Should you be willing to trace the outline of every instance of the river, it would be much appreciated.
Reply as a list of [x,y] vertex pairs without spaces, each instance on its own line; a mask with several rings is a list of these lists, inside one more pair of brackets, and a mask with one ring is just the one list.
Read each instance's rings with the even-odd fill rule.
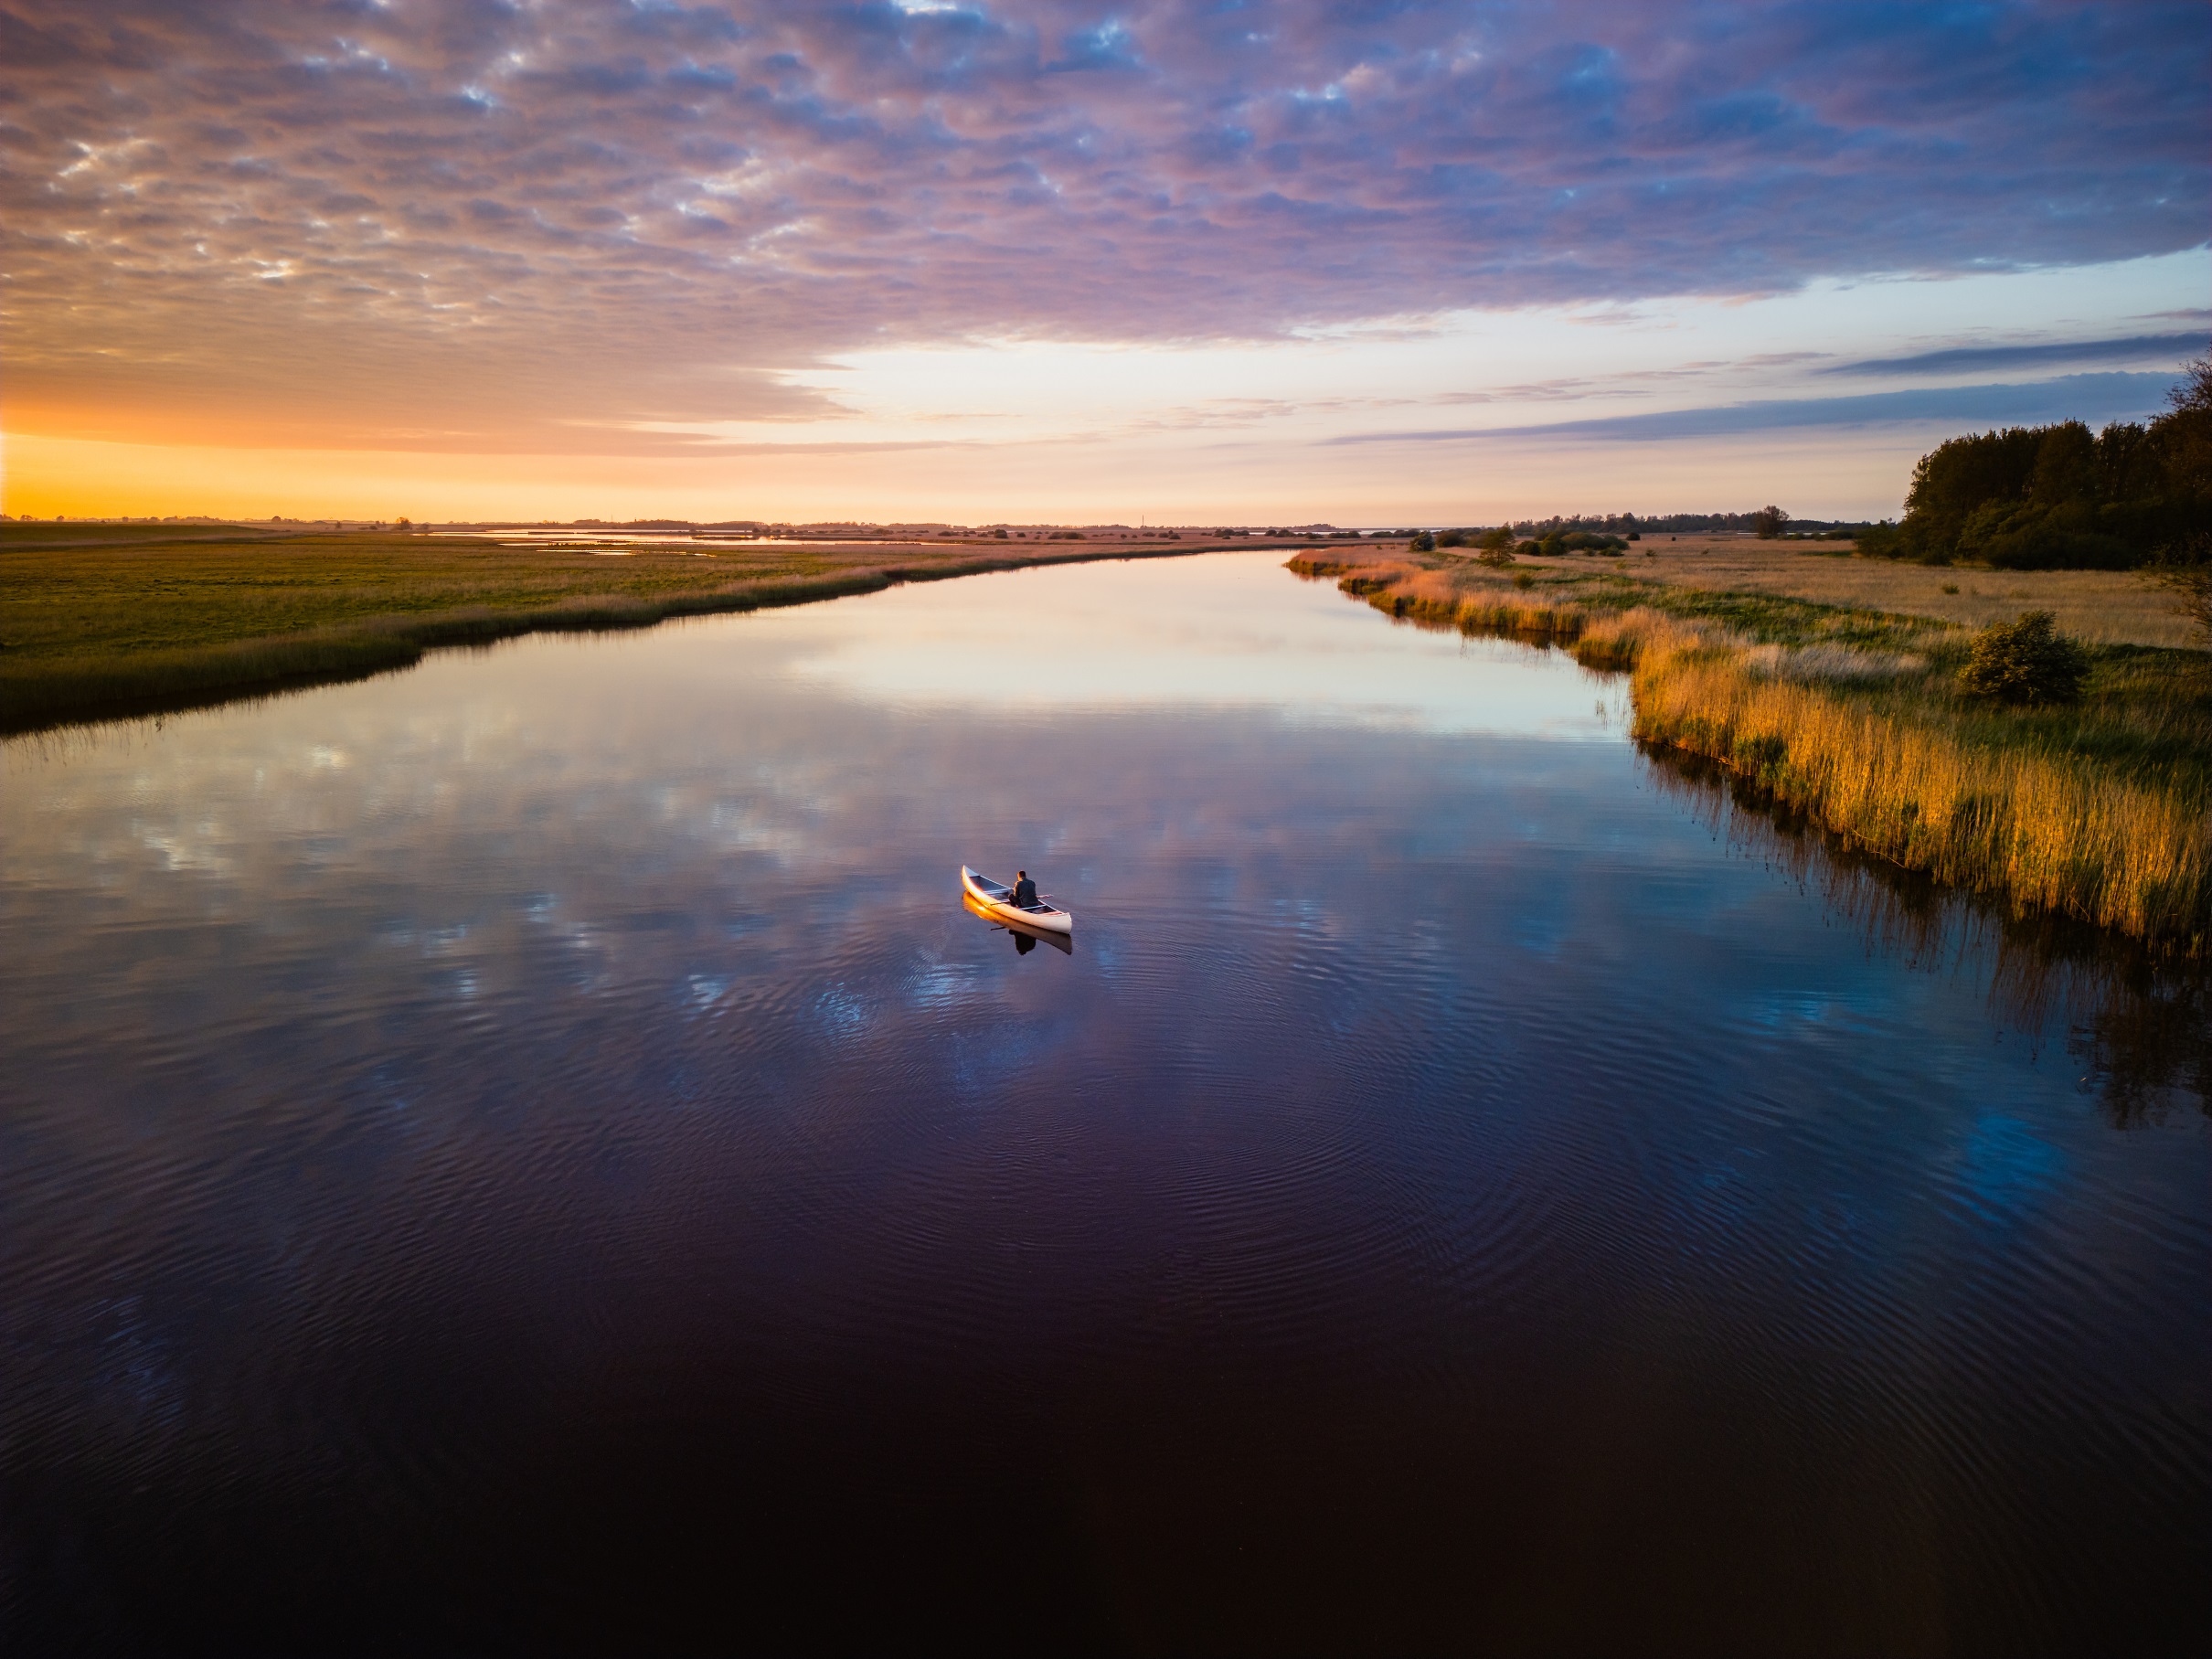
[[[1060,1652],[2178,1652],[2212,1627],[2212,1162],[2206,985],[1883,874],[1628,739],[1624,684],[1542,648],[1412,629],[1285,573],[1274,553],[1026,570],[622,634],[526,638],[356,685],[0,747],[0,1639],[15,1652],[728,1652],[921,1645]],[[961,909],[961,864],[1008,881],[1023,867],[1077,917],[1073,952],[1032,947]]]

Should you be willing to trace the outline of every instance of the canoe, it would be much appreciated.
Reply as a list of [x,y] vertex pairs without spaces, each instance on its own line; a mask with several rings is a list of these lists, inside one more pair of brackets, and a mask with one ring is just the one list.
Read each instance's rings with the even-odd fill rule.
[[1073,933],[1036,927],[1026,915],[1017,916],[1015,912],[990,909],[971,893],[962,891],[962,907],[967,912],[991,923],[996,931],[1014,939],[1017,952],[1026,953],[1042,943],[1065,954],[1073,954]]
[[1031,929],[1072,936],[1072,919],[1069,913],[1042,899],[1034,906],[1016,906],[1012,900],[1012,888],[963,866],[960,874],[964,892],[976,907],[992,919]]

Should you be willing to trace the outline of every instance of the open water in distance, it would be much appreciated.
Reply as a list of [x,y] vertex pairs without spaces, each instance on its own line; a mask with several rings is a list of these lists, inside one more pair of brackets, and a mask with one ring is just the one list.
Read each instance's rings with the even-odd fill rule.
[[[2203,984],[2051,956],[1951,902],[1845,866],[1626,741],[1620,686],[1547,652],[1399,628],[1261,554],[1019,572],[619,636],[533,638],[349,687],[5,748],[0,1009],[0,1641],[12,1652],[713,1652],[929,1643],[1049,1652],[2143,1652],[2202,1640],[2212,1574],[2212,1192]],[[1075,951],[1029,950],[961,909],[961,862],[1006,880],[1024,866],[1078,916]]]

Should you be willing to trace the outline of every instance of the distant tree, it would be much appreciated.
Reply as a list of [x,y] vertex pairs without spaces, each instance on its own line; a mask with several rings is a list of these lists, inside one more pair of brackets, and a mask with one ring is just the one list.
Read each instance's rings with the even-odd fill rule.
[[2162,549],[2158,558],[2143,572],[2151,582],[2170,591],[2178,610],[2190,624],[2199,649],[2212,650],[2212,534],[2200,532]]
[[1515,544],[1515,536],[1511,526],[1501,526],[1487,531],[1481,537],[1477,545],[1484,550],[1494,551],[1510,551]]
[[1859,533],[1858,552],[1941,565],[1959,558],[1980,560],[2000,569],[2134,568],[2154,558],[2163,569],[2195,536],[2212,534],[2212,353],[2183,365],[2183,379],[2169,391],[2167,410],[2146,424],[2116,420],[2094,435],[2081,421],[1989,431],[1951,439],[1921,457],[1914,471],[1902,523]]
[[1433,551],[1437,545],[1437,537],[1430,532],[1422,531],[1414,535],[1409,544],[1409,550],[1416,552],[1427,552]]
[[2170,412],[2151,422],[2151,441],[2158,450],[2167,494],[2194,499],[2197,509],[2189,524],[2172,526],[2184,533],[2212,530],[2212,353],[2185,365],[2186,378],[2169,392]]
[[1788,513],[1777,505],[1770,505],[1760,509],[1751,516],[1751,526],[1759,539],[1776,539],[1783,534],[1789,520]]
[[2027,482],[2028,500],[2045,507],[2060,506],[2090,495],[2096,481],[2096,442],[2084,423],[2071,420],[2047,429],[2037,448],[2035,465]]
[[2168,401],[2171,410],[2178,415],[2193,412],[2212,413],[2212,351],[2183,365],[2185,378],[2168,392]]

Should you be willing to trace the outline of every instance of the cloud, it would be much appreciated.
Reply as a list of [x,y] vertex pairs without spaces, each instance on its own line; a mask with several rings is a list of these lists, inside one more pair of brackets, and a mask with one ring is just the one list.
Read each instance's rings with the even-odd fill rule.
[[2175,378],[2170,375],[2111,373],[2067,376],[2041,382],[1910,389],[1841,398],[1753,400],[1710,408],[1645,412],[1536,425],[1352,434],[1324,441],[1329,445],[1445,442],[1535,438],[1627,441],[1757,434],[1782,429],[1949,422],[1977,426],[2041,423],[2078,418],[2095,423],[2115,419],[2136,418],[2158,411]]
[[1899,357],[1864,360],[1833,366],[1815,371],[1824,375],[1932,376],[2088,362],[2139,362],[2155,359],[2179,360],[2204,352],[2208,343],[2205,331],[2142,335],[2124,338],[2002,346],[1953,348]]
[[396,425],[388,406],[447,393],[495,426],[590,411],[609,423],[829,412],[783,377],[842,350],[984,335],[1147,341],[1246,337],[1465,309],[1784,291],[1818,278],[2100,262],[2202,246],[2212,197],[2212,112],[2200,83],[2212,16],[2203,5],[1604,5],[1037,4],[493,4],[488,0],[0,0],[0,230],[11,282],[6,338],[12,412],[79,407],[93,386],[188,420],[202,404],[263,410],[295,440]]

